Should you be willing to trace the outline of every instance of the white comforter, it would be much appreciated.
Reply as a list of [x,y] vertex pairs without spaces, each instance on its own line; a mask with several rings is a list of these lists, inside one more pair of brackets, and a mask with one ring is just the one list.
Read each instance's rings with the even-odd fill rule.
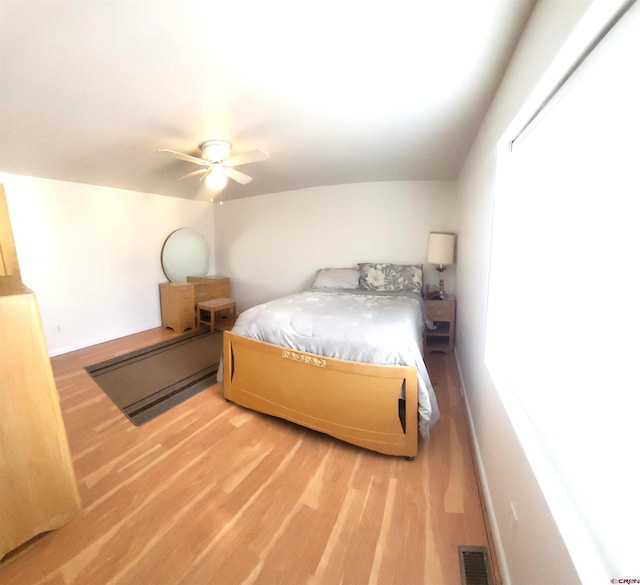
[[248,309],[239,316],[233,328],[234,332],[243,336],[302,351],[346,360],[379,364],[416,366],[418,374],[419,430],[424,437],[428,436],[429,428],[440,418],[437,402],[422,355],[422,333],[425,321],[424,305],[419,293],[382,293],[360,290],[328,289],[316,290],[312,289],[277,299]]

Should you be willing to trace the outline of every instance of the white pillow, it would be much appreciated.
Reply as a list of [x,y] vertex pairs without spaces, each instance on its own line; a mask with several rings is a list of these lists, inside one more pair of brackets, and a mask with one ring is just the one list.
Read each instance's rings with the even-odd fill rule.
[[324,268],[319,271],[313,284],[313,288],[328,288],[351,289],[355,289],[359,288],[359,270],[352,268]]

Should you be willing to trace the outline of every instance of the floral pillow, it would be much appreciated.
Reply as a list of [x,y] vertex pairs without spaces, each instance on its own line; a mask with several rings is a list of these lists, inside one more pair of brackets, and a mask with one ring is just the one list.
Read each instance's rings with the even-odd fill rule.
[[384,263],[358,263],[359,271],[359,285],[361,289],[379,291],[404,291],[421,293],[423,276],[422,269],[422,265],[404,265]]

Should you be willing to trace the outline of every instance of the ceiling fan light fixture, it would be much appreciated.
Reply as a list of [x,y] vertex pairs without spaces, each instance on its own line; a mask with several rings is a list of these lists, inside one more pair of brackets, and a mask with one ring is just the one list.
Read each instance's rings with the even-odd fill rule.
[[228,159],[231,146],[229,142],[217,139],[204,141],[200,146],[202,158],[169,149],[161,149],[157,152],[169,155],[183,161],[198,165],[198,169],[181,177],[185,178],[197,175],[201,175],[200,181],[206,185],[211,190],[219,192],[227,186],[227,180],[231,179],[242,186],[252,182],[252,177],[242,172],[238,171],[235,167],[268,159],[268,153],[260,149],[255,149],[251,151],[238,154]]
[[200,149],[202,153],[202,157],[206,160],[214,162],[218,162],[221,161],[229,155],[231,146],[228,141],[213,139],[215,140],[207,140],[200,145]]
[[220,164],[214,164],[207,173],[205,179],[205,183],[208,188],[215,191],[219,191],[225,188],[227,184],[227,178],[224,172],[224,167]]

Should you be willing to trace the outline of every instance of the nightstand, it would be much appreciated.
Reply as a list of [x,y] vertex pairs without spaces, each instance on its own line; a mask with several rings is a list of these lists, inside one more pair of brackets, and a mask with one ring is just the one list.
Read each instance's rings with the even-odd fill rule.
[[453,353],[455,330],[455,322],[456,302],[454,296],[450,295],[445,299],[438,299],[434,300],[428,299],[424,299],[426,313],[437,328],[432,330],[425,328],[425,352],[428,353],[438,351],[448,353]]

